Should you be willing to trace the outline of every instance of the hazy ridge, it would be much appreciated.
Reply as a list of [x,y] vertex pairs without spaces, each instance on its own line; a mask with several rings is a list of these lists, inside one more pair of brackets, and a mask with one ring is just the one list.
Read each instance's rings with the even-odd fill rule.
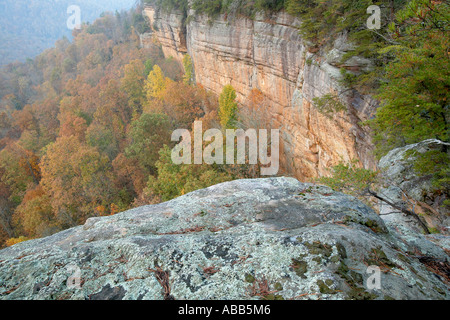
[[21,0],[5,0],[0,3],[0,42],[2,45],[0,48],[0,66],[17,60],[23,61],[27,58],[34,57],[46,49],[52,47],[56,41],[64,36],[71,38],[72,31],[67,26],[67,21],[71,14],[67,13],[68,6],[75,5],[80,7],[82,22],[92,22],[104,12],[125,9],[129,9],[135,2],[135,0],[113,0],[115,1],[101,0],[92,1],[86,0],[33,0],[29,1]]

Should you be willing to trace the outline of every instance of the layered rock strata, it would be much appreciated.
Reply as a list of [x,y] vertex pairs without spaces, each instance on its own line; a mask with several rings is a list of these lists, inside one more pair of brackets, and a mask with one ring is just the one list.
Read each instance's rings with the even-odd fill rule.
[[[152,41],[157,41],[161,44],[164,54],[175,58],[181,65],[184,54],[189,53],[195,67],[195,81],[216,94],[220,94],[224,86],[230,84],[236,89],[239,103],[245,108],[252,91],[256,89],[262,92],[271,107],[261,112],[272,121],[272,127],[281,129],[281,163],[285,173],[293,175],[302,180],[329,174],[329,168],[341,161],[360,160],[362,165],[367,168],[375,168],[375,162],[371,155],[372,146],[368,132],[361,126],[361,122],[369,118],[377,107],[377,102],[367,96],[362,96],[354,91],[347,91],[339,85],[340,68],[354,70],[370,67],[370,62],[360,58],[353,58],[342,65],[340,57],[352,48],[343,34],[335,43],[334,48],[325,53],[321,52],[312,53],[299,34],[299,20],[283,12],[269,16],[260,15],[253,19],[238,17],[222,16],[214,20],[191,11],[187,15],[179,12],[166,13],[152,7],[147,7],[144,12],[149,19],[154,31]],[[336,113],[330,117],[319,112],[313,105],[313,99],[331,93],[341,93],[341,99],[349,111]]]

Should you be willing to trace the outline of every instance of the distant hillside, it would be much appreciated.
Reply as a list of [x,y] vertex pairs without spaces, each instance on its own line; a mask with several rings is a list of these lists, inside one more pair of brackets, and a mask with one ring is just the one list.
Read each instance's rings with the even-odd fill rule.
[[80,7],[82,22],[92,22],[104,12],[131,8],[136,0],[98,0],[94,1],[86,0],[2,0],[0,3],[0,43],[2,44],[0,48],[0,66],[17,60],[23,61],[27,58],[34,57],[44,50],[53,46],[55,41],[65,36],[70,39],[72,32],[67,26],[67,21],[71,15],[67,11],[68,7],[72,5],[76,5]]

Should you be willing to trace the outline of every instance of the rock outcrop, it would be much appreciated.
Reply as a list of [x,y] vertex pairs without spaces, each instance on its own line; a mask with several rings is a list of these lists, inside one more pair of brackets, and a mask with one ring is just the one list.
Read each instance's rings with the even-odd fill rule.
[[195,67],[195,81],[216,94],[220,94],[224,86],[230,84],[236,89],[239,102],[245,106],[252,90],[259,89],[270,102],[270,109],[267,116],[271,119],[274,128],[281,128],[281,167],[288,173],[302,180],[327,174],[330,167],[344,160],[360,159],[363,166],[367,168],[374,168],[376,164],[371,155],[372,146],[369,135],[360,125],[361,121],[368,119],[376,108],[377,102],[367,96],[362,96],[353,90],[343,93],[341,99],[348,108],[348,112],[339,112],[330,118],[320,113],[312,104],[314,98],[331,93],[341,93],[345,91],[339,84],[340,68],[355,70],[369,67],[371,62],[360,58],[354,58],[343,64],[340,58],[352,48],[343,34],[336,42],[333,49],[326,54],[319,52],[312,53],[299,34],[298,26],[300,22],[295,18],[283,12],[268,16],[259,15],[254,19],[227,16],[223,15],[213,20],[207,17],[190,12],[186,14],[175,11],[169,14],[148,6],[144,11],[154,29],[152,41],[157,40],[166,56],[172,56],[181,63],[184,54],[189,53]]
[[[109,217],[91,218],[84,225],[70,229],[46,238],[24,242],[0,251],[0,299],[291,299],[449,299],[450,291],[445,279],[445,265],[448,269],[448,247],[442,247],[417,234],[402,235],[387,227],[375,212],[355,198],[333,191],[327,187],[301,183],[292,178],[272,178],[229,182],[191,193],[166,203],[138,208]],[[380,276],[377,282],[377,269]]]
[[[394,149],[380,160],[379,165],[384,181],[384,186],[379,192],[391,202],[420,214],[430,228],[434,228],[441,233],[450,235],[450,212],[442,205],[447,195],[441,192],[437,194],[433,191],[432,180],[432,176],[423,176],[417,173],[414,169],[414,165],[415,153],[421,154],[433,150],[437,150],[441,151],[444,146],[450,147],[450,144],[434,139],[430,139],[418,143],[399,148]],[[387,223],[403,227],[417,231],[421,230],[416,221],[388,205],[380,202],[380,214]]]

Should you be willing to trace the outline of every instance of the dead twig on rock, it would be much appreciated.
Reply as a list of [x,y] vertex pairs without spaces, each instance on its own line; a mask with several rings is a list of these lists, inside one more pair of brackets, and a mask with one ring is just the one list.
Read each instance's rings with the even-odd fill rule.
[[266,280],[264,276],[261,280],[257,279],[255,279],[255,280],[250,288],[250,295],[253,296],[258,296],[265,297],[269,295],[277,292],[277,290],[273,291],[270,291],[269,285],[267,280]]
[[203,268],[203,273],[206,275],[212,275],[220,271],[214,266],[209,266],[211,267],[207,267]]
[[175,300],[175,299],[171,294],[170,282],[169,277],[169,273],[168,271],[164,271],[156,262],[155,265],[156,269],[149,269],[147,270],[154,273],[157,280],[162,287],[163,288],[163,292],[164,300]]
[[450,264],[446,261],[427,256],[419,256],[418,258],[421,263],[424,264],[427,269],[432,272],[443,278],[446,283],[450,285]]

